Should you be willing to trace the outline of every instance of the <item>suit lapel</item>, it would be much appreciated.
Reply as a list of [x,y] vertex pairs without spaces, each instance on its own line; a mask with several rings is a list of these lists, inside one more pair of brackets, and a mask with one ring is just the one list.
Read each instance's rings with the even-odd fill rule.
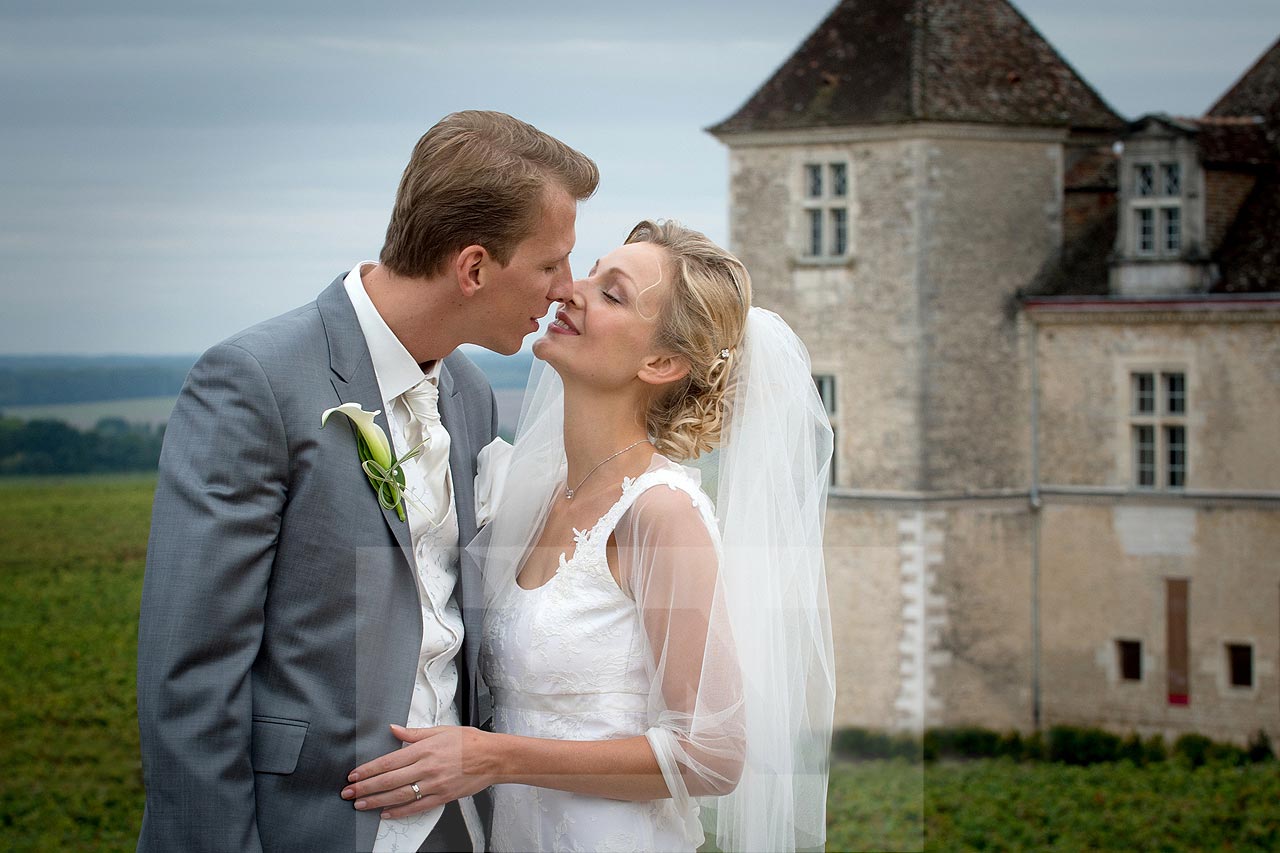
[[[345,291],[344,274],[336,279],[320,296],[317,301],[329,344],[333,386],[341,403],[357,402],[366,410],[380,409],[375,421],[389,437],[390,431],[386,412],[381,399],[381,392],[364,337],[354,310]],[[383,508],[381,513],[401,549],[409,566],[414,567],[411,537],[408,522],[400,520],[396,510]],[[355,428],[351,426],[353,441],[353,464],[359,464],[354,450]],[[370,498],[377,501],[370,487]]]
[[465,544],[474,534],[474,512],[473,481],[463,473],[471,470],[470,460],[473,456],[465,408],[446,361],[441,365],[439,408],[442,423],[450,437],[450,455],[449,462],[453,482],[455,506],[459,527],[459,544]]
[[464,625],[462,663],[458,668],[459,678],[457,697],[459,715],[464,725],[478,725],[481,721],[477,718],[475,673],[478,667],[479,640],[482,623],[482,587],[478,572],[469,569],[469,561],[463,549],[475,535],[475,521],[473,467],[473,435],[469,429],[463,398],[453,380],[446,361],[442,366],[440,384],[440,410],[442,422],[451,436],[450,462],[459,535],[458,581],[455,586],[455,594]]

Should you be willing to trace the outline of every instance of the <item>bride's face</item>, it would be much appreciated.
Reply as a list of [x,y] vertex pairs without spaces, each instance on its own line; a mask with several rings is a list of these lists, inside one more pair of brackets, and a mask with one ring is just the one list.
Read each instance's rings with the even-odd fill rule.
[[571,378],[601,387],[622,387],[634,381],[654,354],[652,345],[660,313],[669,292],[666,250],[651,243],[640,242],[621,246],[598,260],[586,278],[574,281],[569,299],[556,312],[556,320],[533,346],[534,355],[548,362],[567,380]]

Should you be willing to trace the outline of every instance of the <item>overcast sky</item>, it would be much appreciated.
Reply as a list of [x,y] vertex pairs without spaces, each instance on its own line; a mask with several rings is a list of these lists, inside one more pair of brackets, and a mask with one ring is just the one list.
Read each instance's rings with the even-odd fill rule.
[[[823,18],[835,0],[649,0],[644,4],[599,2],[476,2],[350,3],[250,0],[224,2],[3,0],[0,11],[0,284],[0,353],[196,353],[245,326],[310,300],[341,271],[377,254],[400,173],[417,138],[443,114],[462,108],[499,109],[524,118],[594,157],[602,170],[601,190],[580,210],[574,268],[579,275],[642,217],[676,217],[723,241],[727,235],[727,161],[724,149],[701,129],[731,114]],[[1155,111],[1199,115],[1280,35],[1280,3],[1275,0],[1017,0],[1016,5],[1113,107],[1128,117]]]

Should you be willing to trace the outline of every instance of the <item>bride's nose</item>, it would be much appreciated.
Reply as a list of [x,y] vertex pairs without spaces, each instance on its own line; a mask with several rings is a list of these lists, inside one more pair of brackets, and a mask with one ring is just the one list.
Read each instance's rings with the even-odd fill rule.
[[568,291],[567,297],[561,301],[566,305],[572,305],[576,307],[581,307],[584,303],[582,294],[586,283],[586,279],[579,279],[571,282]]

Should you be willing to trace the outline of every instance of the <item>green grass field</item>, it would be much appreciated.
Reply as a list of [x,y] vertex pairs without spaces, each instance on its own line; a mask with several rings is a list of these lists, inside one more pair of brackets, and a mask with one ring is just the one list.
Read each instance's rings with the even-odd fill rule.
[[134,699],[134,678],[137,618],[154,475],[0,480],[0,621],[5,639],[0,655],[0,738],[5,750],[5,771],[0,782],[0,812],[3,823],[1,846],[8,850],[132,849],[140,820],[142,796]]
[[[0,480],[0,622],[5,640],[0,655],[0,739],[4,752],[4,772],[0,779],[0,850],[133,850],[141,817],[142,797],[134,699],[136,625],[154,476]],[[833,769],[828,809],[829,850],[919,850],[923,839],[927,850],[1276,850],[1280,846],[1280,762],[1242,767],[1207,766],[1193,771],[1176,760],[1139,769],[1127,764],[1074,767],[997,760],[915,766],[900,762],[837,763]]]

